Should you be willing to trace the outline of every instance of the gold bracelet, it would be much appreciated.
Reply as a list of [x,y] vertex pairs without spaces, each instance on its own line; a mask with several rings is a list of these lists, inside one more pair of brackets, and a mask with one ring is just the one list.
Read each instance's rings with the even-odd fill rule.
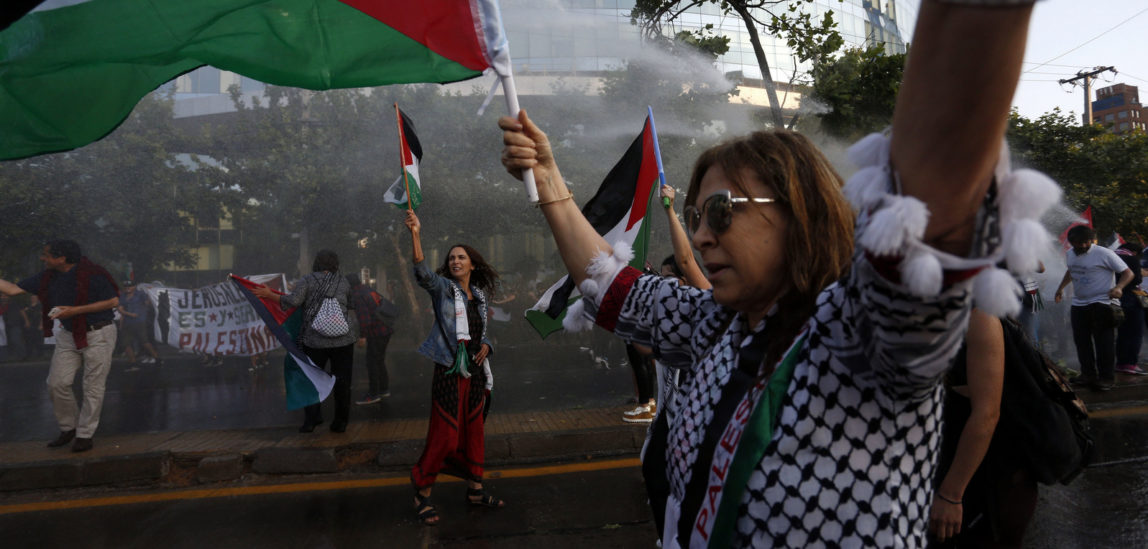
[[535,205],[538,206],[559,202],[568,199],[573,199],[573,193],[568,191],[568,194],[565,196],[543,202],[539,202]]

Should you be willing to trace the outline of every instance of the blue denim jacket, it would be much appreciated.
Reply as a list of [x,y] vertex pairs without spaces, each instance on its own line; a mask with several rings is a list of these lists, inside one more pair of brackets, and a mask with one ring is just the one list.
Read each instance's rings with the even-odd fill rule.
[[[414,269],[416,279],[419,285],[428,291],[431,297],[435,315],[434,324],[429,335],[418,349],[419,353],[429,358],[437,364],[450,366],[454,361],[458,341],[446,341],[444,334],[453,337],[456,332],[454,299],[451,289],[452,285],[459,292],[463,291],[455,282],[431,271],[425,261],[415,264]],[[482,334],[481,342],[487,344],[493,355],[493,345],[487,336],[487,323],[488,313],[485,295],[477,287],[472,287],[471,291],[474,299],[478,300],[478,308],[482,323]],[[440,322],[446,323],[440,327]]]

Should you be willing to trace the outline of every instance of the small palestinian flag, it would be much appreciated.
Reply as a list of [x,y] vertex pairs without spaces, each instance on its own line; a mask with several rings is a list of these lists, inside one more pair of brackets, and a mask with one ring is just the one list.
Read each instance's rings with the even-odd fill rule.
[[[594,229],[609,243],[625,242],[632,247],[634,254],[630,266],[640,270],[645,266],[649,236],[649,222],[647,214],[651,201],[656,199],[659,176],[656,135],[653,129],[652,113],[647,116],[642,133],[635,139],[621,159],[609,172],[596,193],[581,210]],[[567,275],[546,291],[535,306],[525,312],[526,319],[543,338],[561,329],[567,307],[579,297],[572,279]]]
[[410,188],[411,200],[410,209],[417,209],[421,202],[422,196],[419,175],[419,164],[422,158],[423,152],[412,122],[408,116],[395,106],[398,114],[400,151],[403,165],[403,172],[384,194],[384,201],[395,205],[399,208],[404,210],[408,209],[406,189]]
[[[231,274],[231,279],[251,304],[255,311],[287,351],[284,361],[284,380],[286,392],[287,409],[294,410],[322,402],[332,391],[336,379],[316,366],[301,350],[295,342],[302,328],[304,314],[302,308],[295,308],[285,312],[277,302],[263,300],[252,294],[252,289],[260,285],[246,279]],[[284,293],[273,289],[277,294]]]

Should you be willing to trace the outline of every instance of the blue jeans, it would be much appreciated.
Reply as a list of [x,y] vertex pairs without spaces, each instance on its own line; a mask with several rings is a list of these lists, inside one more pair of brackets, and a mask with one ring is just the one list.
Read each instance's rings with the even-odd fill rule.
[[1025,293],[1022,303],[1022,307],[1017,319],[1035,347],[1041,349],[1040,338],[1039,340],[1040,312],[1033,312],[1034,302],[1034,295]]

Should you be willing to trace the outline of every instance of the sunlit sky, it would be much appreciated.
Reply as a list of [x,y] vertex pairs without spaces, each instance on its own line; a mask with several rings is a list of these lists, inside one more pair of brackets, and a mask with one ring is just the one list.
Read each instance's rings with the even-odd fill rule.
[[1092,100],[1097,88],[1117,83],[1123,83],[1139,87],[1142,103],[1148,100],[1148,0],[1048,0],[1036,3],[1025,58],[1024,72],[1014,102],[1021,115],[1032,118],[1058,107],[1065,112],[1083,113],[1084,94],[1081,86],[1061,85],[1056,80],[1074,77],[1079,70],[1091,71],[1096,66],[1113,66],[1119,74],[1105,73],[1094,80]]

